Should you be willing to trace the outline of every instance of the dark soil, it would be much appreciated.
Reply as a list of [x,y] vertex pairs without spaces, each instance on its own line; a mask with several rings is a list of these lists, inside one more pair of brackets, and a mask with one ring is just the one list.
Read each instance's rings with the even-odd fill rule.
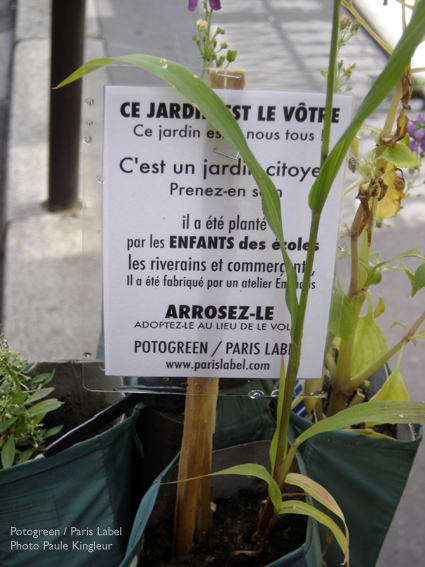
[[142,553],[139,559],[138,567],[169,567],[173,566],[196,567],[235,567],[241,566],[252,567],[265,567],[280,557],[300,547],[305,540],[307,518],[291,514],[279,518],[272,532],[266,545],[260,554],[255,556],[244,554],[236,555],[227,563],[232,552],[244,550],[252,550],[251,538],[256,530],[261,503],[265,496],[264,493],[242,491],[239,497],[231,498],[226,500],[220,499],[216,501],[217,508],[214,514],[214,532],[208,542],[196,546],[192,554],[172,559],[171,552],[173,525],[173,518],[168,518],[161,523],[146,529]]

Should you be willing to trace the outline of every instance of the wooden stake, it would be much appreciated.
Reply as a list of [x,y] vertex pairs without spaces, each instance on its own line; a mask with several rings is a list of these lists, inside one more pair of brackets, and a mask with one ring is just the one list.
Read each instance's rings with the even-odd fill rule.
[[[182,481],[186,479],[211,474],[212,440],[215,428],[219,378],[188,378],[182,446],[179,463],[178,481]],[[195,535],[198,542],[206,540],[211,532],[213,525],[210,497],[211,477],[207,477],[186,482],[180,482],[177,486],[177,494],[174,525],[173,555],[188,555],[193,548]],[[245,85],[245,71],[240,69],[211,69],[209,75],[211,88],[237,89],[242,90]]]
[[[212,438],[215,428],[215,421],[219,379],[189,378],[187,391],[182,446],[179,464],[178,481],[211,473]],[[177,486],[177,495],[174,526],[173,554],[178,555],[185,555],[191,552],[194,542],[195,528],[198,537],[202,540],[208,536],[212,528],[212,513],[210,507],[210,476],[203,479],[198,479],[185,482],[180,482]]]

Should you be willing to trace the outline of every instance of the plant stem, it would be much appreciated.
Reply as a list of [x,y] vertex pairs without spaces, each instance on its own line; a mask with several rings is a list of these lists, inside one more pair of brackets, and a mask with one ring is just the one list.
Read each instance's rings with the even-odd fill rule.
[[[371,198],[370,213],[372,217],[370,235],[362,226],[364,211],[362,204],[358,207],[350,233],[351,243],[351,277],[347,297],[351,300],[359,315],[365,300],[367,292],[365,285],[368,275],[368,270],[360,266],[369,267],[372,234],[376,216],[377,198]],[[347,397],[351,395],[356,387],[351,378],[351,367],[355,335],[355,331],[348,342],[341,341],[338,355],[337,370],[334,376],[327,415],[331,416],[343,410],[347,403]],[[382,133],[391,134],[397,114],[402,93],[402,82],[400,78],[393,93],[391,104],[385,122]],[[385,146],[381,145],[376,152],[376,158],[385,150]],[[362,230],[363,232],[360,252],[358,246],[358,240]]]
[[[299,368],[302,336],[309,289],[315,253],[320,218],[320,214],[312,213],[310,233],[302,288],[296,322],[291,343],[287,375],[285,379],[283,404],[281,416],[277,425],[278,431],[277,451],[275,461],[273,476],[277,483],[282,487],[292,461],[288,465],[288,459],[286,458],[289,423],[292,405],[292,400]],[[257,531],[253,537],[254,548],[259,549],[263,546],[270,531],[276,519],[270,498],[268,498]]]
[[321,167],[329,154],[330,137],[331,127],[332,122],[331,118],[332,114],[333,98],[335,87],[336,72],[338,49],[339,21],[340,0],[334,0],[332,27],[331,46],[329,62],[329,70],[327,80],[327,87],[325,113],[325,122],[323,132],[321,151]]
[[[292,406],[292,399],[298,373],[305,315],[313,265],[320,221],[320,214],[312,214],[308,247],[302,288],[296,322],[291,344],[287,375],[285,382],[285,389],[280,428],[279,433],[278,447],[275,464],[275,470],[278,471],[286,455],[286,448],[290,414]],[[283,484],[284,478],[279,478],[279,474],[275,479],[279,485]]]
[[393,50],[390,45],[389,45],[378,35],[373,30],[356,10],[352,4],[352,3],[345,0],[342,0],[342,4],[355,18],[365,29],[378,43],[385,50],[390,54],[391,54]]
[[[320,218],[320,213],[312,213],[305,269],[296,320],[292,322],[293,329],[287,374],[285,381],[284,399],[279,427],[278,448],[275,463],[274,476],[279,485],[283,485],[284,478],[279,472],[286,455],[287,445],[287,438],[293,395],[299,368],[301,347],[307,302],[315,254]],[[330,60],[327,82],[327,93],[324,130],[321,155],[323,163],[329,152],[330,129],[332,120],[332,105],[335,80],[335,73],[338,45],[338,33],[340,0],[334,0],[333,16],[332,23],[333,27],[331,39]]]
[[[206,53],[206,49],[209,42],[211,28],[212,16],[213,10],[208,10],[208,2],[204,0],[205,14],[205,18],[208,24],[205,39],[203,42],[204,46],[204,53]],[[203,66],[202,70],[201,79],[204,80],[205,73],[209,64],[210,63],[206,60],[206,54],[203,58]]]

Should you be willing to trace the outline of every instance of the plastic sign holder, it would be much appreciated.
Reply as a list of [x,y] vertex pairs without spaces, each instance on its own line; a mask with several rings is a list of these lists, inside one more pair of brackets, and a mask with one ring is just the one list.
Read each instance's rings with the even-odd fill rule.
[[[185,394],[188,376],[203,378],[206,385],[214,378],[220,377],[220,395],[242,393],[255,397],[276,396],[282,356],[288,359],[290,340],[290,320],[284,297],[286,274],[279,246],[263,215],[259,188],[237,151],[203,118],[197,108],[168,86],[156,86],[159,80],[132,66],[113,65],[86,76],[84,93],[84,196],[83,209],[84,317],[83,334],[85,358],[99,362],[100,375],[83,378],[89,390],[113,390]],[[307,200],[310,188],[318,174],[325,101],[324,93],[241,90],[218,90],[219,95],[236,118],[254,154],[275,183],[281,200],[285,241],[301,287],[308,243],[310,216]],[[299,378],[320,378],[333,280],[344,172],[339,173],[322,217],[307,311]],[[352,97],[335,95],[331,144],[336,142],[351,118]],[[118,73],[120,85],[112,85]]]

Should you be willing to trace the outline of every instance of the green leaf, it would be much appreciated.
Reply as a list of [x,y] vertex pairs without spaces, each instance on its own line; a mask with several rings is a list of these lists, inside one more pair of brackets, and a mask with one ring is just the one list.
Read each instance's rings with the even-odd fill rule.
[[11,402],[11,403],[15,405],[19,405],[26,401],[27,397],[28,397],[28,393],[24,392],[20,393],[13,394],[10,398]]
[[297,288],[297,278],[295,270],[286,252],[282,226],[280,198],[272,181],[260,165],[251,151],[237,122],[229,110],[216,93],[198,77],[185,67],[171,61],[147,55],[131,55],[93,60],[81,67],[61,83],[56,88],[62,87],[74,81],[95,70],[115,61],[121,61],[132,64],[149,71],[168,82],[181,94],[191,102],[197,106],[203,115],[240,153],[259,187],[261,194],[263,213],[271,229],[280,243],[287,275],[287,281],[285,296],[287,305],[294,322],[298,311]]
[[368,311],[366,315],[359,318],[354,341],[352,358],[351,373],[352,376],[357,376],[372,365],[372,364],[387,352],[387,341],[385,336],[380,327],[374,319],[372,311]]
[[9,437],[9,438],[4,445],[1,452],[1,459],[2,465],[4,469],[8,468],[13,465],[16,450],[15,449],[15,443],[13,437]]
[[414,424],[419,423],[425,423],[425,402],[389,401],[370,401],[342,410],[341,412],[316,423],[303,432],[295,441],[293,447],[297,447],[306,440],[318,434],[341,429],[345,429],[364,422],[387,423],[391,424],[400,423]]
[[34,391],[34,393],[30,394],[27,399],[26,404],[32,403],[47,396],[54,391],[54,387],[49,387],[51,388],[42,388]]
[[400,78],[405,69],[409,67],[411,58],[417,46],[421,43],[424,33],[423,23],[425,19],[425,0],[420,0],[408,25],[384,68],[360,106],[354,118],[337,143],[322,167],[312,187],[309,197],[309,206],[314,213],[320,213],[323,207],[336,176],[344,160],[348,150],[354,138],[366,119],[382,102],[389,94]]
[[17,417],[13,417],[13,418],[0,422],[0,434],[1,434],[9,428],[17,419]]
[[63,425],[59,425],[50,429],[43,435],[43,439],[53,436],[60,432],[63,428],[64,427]]
[[21,464],[28,461],[34,453],[35,449],[29,449],[25,451],[21,453],[20,453],[17,464]]
[[289,484],[298,486],[333,513],[337,515],[345,524],[345,519],[344,514],[331,494],[322,486],[310,478],[298,473],[288,473],[284,481]]
[[48,413],[57,409],[62,405],[62,402],[55,399],[49,399],[51,400],[46,400],[38,403],[28,409],[28,414],[34,416]]
[[[369,275],[365,283],[365,287],[371,285],[373,277],[375,272],[378,271],[380,267],[385,265],[395,260],[405,258],[418,258],[425,261],[425,258],[420,252],[417,248],[412,248],[394,257],[387,260],[381,262],[377,264],[370,269]],[[399,265],[399,269],[403,269],[400,263]],[[386,269],[390,269],[387,266]]]
[[383,401],[388,400],[405,401],[409,401],[409,397],[402,377],[398,368],[391,373],[391,374],[377,393],[372,397],[370,401]]
[[304,502],[292,500],[283,503],[279,513],[282,514],[297,514],[310,516],[330,529],[333,533],[338,543],[344,554],[346,560],[348,565],[349,548],[348,543],[348,539],[344,534],[335,521],[326,514],[312,506]]
[[388,147],[379,157],[387,161],[397,167],[421,167],[421,162],[410,149],[410,148],[403,144],[397,143],[394,148]]
[[367,286],[374,285],[378,285],[381,283],[382,279],[382,274],[380,270],[373,268],[369,270],[369,273],[367,281]]
[[425,288],[425,264],[421,264],[415,272],[412,284],[412,291],[411,293],[412,297],[421,289]]
[[28,384],[33,384],[41,382],[45,382],[44,386],[45,385],[51,381],[54,376],[54,371],[51,373],[44,373],[36,376],[29,381]]
[[282,503],[282,499],[281,492],[277,483],[263,465],[251,464],[247,464],[237,465],[212,474],[211,476],[226,474],[250,476],[254,476],[263,480],[268,484],[270,500],[273,504],[276,513],[278,513]]
[[329,329],[334,335],[340,337],[343,341],[348,342],[356,328],[359,320],[359,316],[355,306],[339,286],[333,290],[330,310]]
[[391,327],[398,326],[396,325],[402,326],[406,333],[408,332],[408,325],[400,322],[396,322],[392,323]]
[[378,299],[378,304],[374,311],[374,318],[376,318],[380,316],[385,310],[385,304],[382,297],[379,295],[378,294],[379,301]]
[[398,271],[402,271],[405,272],[410,281],[413,282],[414,275],[404,263],[405,262],[400,262],[397,266],[387,265],[383,268],[386,270]]

